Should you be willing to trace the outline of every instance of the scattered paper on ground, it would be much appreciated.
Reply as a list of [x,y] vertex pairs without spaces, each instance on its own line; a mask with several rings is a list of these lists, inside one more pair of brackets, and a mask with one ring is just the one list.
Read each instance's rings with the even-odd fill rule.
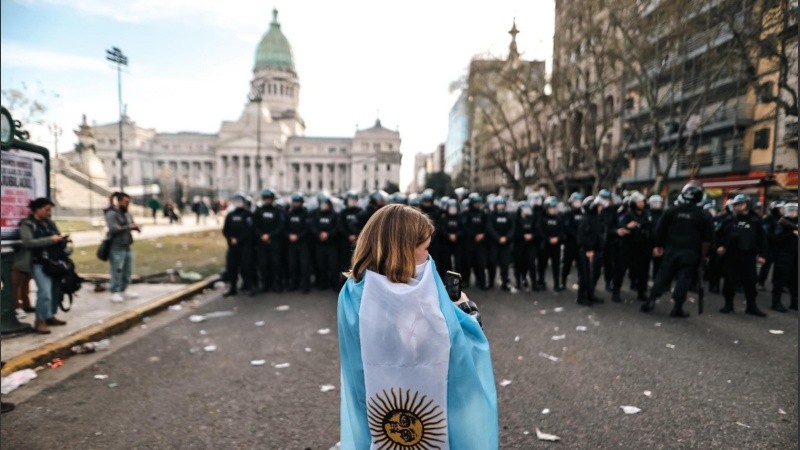
[[551,361],[555,362],[559,361],[559,358],[555,356],[551,355],[541,352],[539,352],[539,356],[549,359]]
[[550,338],[554,341],[562,340],[566,338],[566,335],[555,335]]
[[25,369],[11,373],[8,377],[3,377],[0,381],[1,386],[0,391],[4,395],[9,393],[21,386],[28,383],[31,380],[37,377],[36,372],[32,369]]
[[286,311],[290,309],[290,306],[288,305],[281,305],[274,308],[278,311]]
[[540,314],[545,315],[547,312],[547,310],[543,310],[545,309],[541,310],[540,309]]
[[519,342],[520,340],[520,336],[515,336],[514,341],[515,342]]
[[108,378],[108,375],[102,374],[96,374],[95,376],[94,374],[94,379],[100,380],[104,380]]
[[257,321],[256,323],[255,321],[255,326],[257,327],[261,327],[265,325],[265,321]]
[[542,410],[541,414],[546,415],[550,413],[551,412],[550,409],[546,408]]
[[623,405],[625,406],[621,406],[625,414],[636,414],[642,411],[639,407]]
[[217,350],[217,346],[215,345],[208,345],[204,347],[203,350],[207,352],[212,352]]
[[748,428],[752,428],[750,426],[743,423],[737,421],[736,424],[742,427]]
[[266,360],[260,359],[256,360],[251,360],[250,363],[253,366],[262,366],[266,364]]
[[580,326],[576,326],[576,331],[587,331],[587,327],[582,325],[578,325]]
[[335,390],[335,386],[328,384],[324,384],[326,385],[320,385],[320,388],[321,392],[328,392],[334,390]]
[[160,361],[160,357],[156,356],[152,356],[147,360],[152,363]]
[[771,329],[769,331],[771,334],[780,335],[784,334],[784,332],[783,330]]
[[179,311],[183,309],[183,306],[180,304],[177,304],[169,306],[169,310],[174,311]]
[[280,363],[273,366],[277,369],[287,368],[290,367],[290,363]]
[[561,312],[565,309],[562,307],[557,307],[552,310],[555,312]]
[[673,344],[668,344],[670,343],[666,344],[666,347],[671,349],[675,349],[675,345]]
[[197,323],[205,321],[205,316],[201,315],[191,315],[189,318],[190,321],[194,323]]
[[779,410],[778,410],[780,414],[784,415],[787,414],[784,410],[779,408]]
[[211,319],[225,317],[233,316],[236,312],[229,310],[224,310],[222,311],[216,311],[205,314],[205,319]]
[[500,381],[499,385],[502,387],[508,386],[508,385],[512,384],[512,381],[510,380],[504,379]]
[[651,391],[647,390],[643,392],[644,395],[648,397],[651,397],[652,393]]
[[326,335],[330,333],[330,329],[326,328],[322,328],[317,331],[318,334],[322,335]]
[[556,442],[560,440],[560,437],[559,437],[555,435],[542,432],[542,431],[537,427],[535,431],[538,439],[544,441]]
[[307,347],[303,350],[306,350],[304,351],[308,353],[313,351],[312,350],[312,349],[308,347]]
[[660,327],[662,325],[661,322],[656,322],[655,325],[656,327]]

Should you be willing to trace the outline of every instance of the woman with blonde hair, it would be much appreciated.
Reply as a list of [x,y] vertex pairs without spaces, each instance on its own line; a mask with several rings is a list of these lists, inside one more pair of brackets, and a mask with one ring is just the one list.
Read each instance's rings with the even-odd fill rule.
[[[497,400],[488,342],[476,318],[465,313],[451,301],[427,249],[435,228],[424,214],[408,206],[396,204],[382,207],[367,222],[357,240],[350,270],[345,274],[348,279],[340,293],[337,312],[342,378],[341,411],[341,445],[343,449],[414,448],[464,449],[498,449]],[[459,303],[468,300],[463,293]]]

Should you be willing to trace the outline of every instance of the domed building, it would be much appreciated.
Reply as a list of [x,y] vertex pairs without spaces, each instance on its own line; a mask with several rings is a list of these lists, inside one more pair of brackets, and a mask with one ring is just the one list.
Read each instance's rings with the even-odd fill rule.
[[[269,187],[282,193],[301,191],[309,194],[325,190],[336,194],[350,190],[367,191],[383,188],[389,184],[398,184],[401,158],[399,133],[382,126],[379,119],[372,128],[357,131],[353,137],[305,137],[305,124],[299,112],[300,85],[291,44],[281,29],[277,10],[273,10],[271,24],[256,48],[252,77],[248,88],[249,96],[240,116],[234,121],[223,121],[217,134],[185,132],[175,133],[160,133],[153,129],[142,128],[126,117],[123,121],[125,166],[123,173],[126,191],[137,192],[137,186],[145,186],[155,183],[172,186],[176,182],[185,198],[199,192],[228,197],[238,190],[256,195],[262,188]],[[111,187],[119,185],[118,150],[118,122],[92,126],[98,156],[103,162]]]

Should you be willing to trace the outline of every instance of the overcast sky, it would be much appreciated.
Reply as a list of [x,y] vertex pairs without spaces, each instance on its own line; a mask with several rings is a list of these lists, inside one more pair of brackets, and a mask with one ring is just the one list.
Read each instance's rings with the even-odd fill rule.
[[[379,111],[383,126],[401,131],[403,157],[401,188],[411,180],[414,153],[429,152],[446,139],[449,109],[455,99],[448,89],[451,82],[464,74],[471,58],[482,53],[505,57],[510,37],[507,33],[515,17],[519,30],[518,47],[526,59],[546,59],[550,64],[554,19],[553,0],[438,1],[401,0],[391,1],[346,0],[332,1],[166,0],[3,0],[0,7],[0,83],[3,89],[27,87],[31,95],[51,105],[46,121],[58,123],[64,130],[59,149],[73,148],[75,130],[83,114],[96,123],[116,122],[118,115],[116,72],[104,58],[106,48],[117,46],[129,57],[129,67],[123,77],[123,99],[130,117],[141,126],[168,132],[179,131],[218,132],[221,121],[238,119],[246,99],[257,44],[269,27],[272,7],[278,8],[282,29],[292,46],[300,84],[300,114],[305,118],[308,136],[352,136],[357,127],[372,126]],[[34,141],[52,149],[53,137],[34,128]]]

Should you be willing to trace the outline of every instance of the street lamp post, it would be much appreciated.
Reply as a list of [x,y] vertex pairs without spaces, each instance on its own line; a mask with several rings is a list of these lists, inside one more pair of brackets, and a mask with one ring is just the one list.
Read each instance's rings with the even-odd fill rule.
[[[55,123],[49,124],[49,131],[53,134],[54,138],[54,144],[55,164],[59,164],[58,157],[59,159],[58,148],[58,139],[62,134],[63,130],[60,126]],[[52,172],[51,176],[52,184],[53,196],[52,194],[53,199],[57,201],[57,186],[55,174],[56,170],[54,167],[55,165],[51,163]]]
[[257,117],[257,125],[256,130],[257,134],[256,139],[257,146],[256,151],[256,158],[255,165],[257,174],[256,179],[257,185],[255,190],[259,190],[263,188],[262,182],[261,163],[261,156],[260,152],[261,148],[261,135],[260,131],[262,103],[264,91],[264,83],[259,84],[255,93],[249,97],[250,102],[258,102]]
[[124,172],[123,145],[123,112],[121,86],[121,68],[123,65],[127,66],[128,62],[127,58],[118,47],[112,47],[110,50],[106,49],[106,59],[116,64],[117,65],[118,79],[118,91],[119,113],[119,150],[118,154],[119,166],[119,187],[120,185],[119,191],[124,193],[124,187],[123,176]]

